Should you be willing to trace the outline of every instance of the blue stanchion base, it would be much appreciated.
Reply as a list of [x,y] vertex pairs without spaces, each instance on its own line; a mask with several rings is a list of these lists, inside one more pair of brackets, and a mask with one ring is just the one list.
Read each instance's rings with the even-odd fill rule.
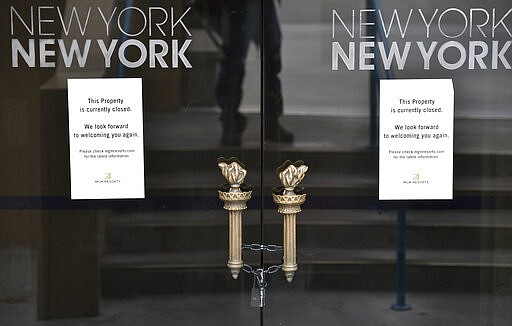
[[391,306],[391,310],[398,311],[408,311],[412,309],[412,307],[410,305],[406,304],[400,304],[396,303],[398,304],[394,304]]

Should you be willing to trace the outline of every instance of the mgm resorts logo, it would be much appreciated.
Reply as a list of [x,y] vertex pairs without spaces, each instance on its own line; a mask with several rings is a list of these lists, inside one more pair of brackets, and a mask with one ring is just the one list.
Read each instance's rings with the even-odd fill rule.
[[420,174],[421,173],[415,173],[413,174],[412,174],[410,179],[401,181],[405,184],[429,184],[429,182],[428,180],[424,180]]
[[120,183],[122,182],[118,179],[113,179],[112,177],[112,173],[110,172],[105,172],[103,178],[103,179],[94,180],[96,181],[94,182],[98,184],[101,183],[110,183],[108,184],[115,183]]

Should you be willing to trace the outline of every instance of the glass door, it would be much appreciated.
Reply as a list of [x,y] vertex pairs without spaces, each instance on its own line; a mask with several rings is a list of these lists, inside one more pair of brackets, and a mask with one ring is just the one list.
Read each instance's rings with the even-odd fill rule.
[[[260,309],[251,307],[251,292],[255,275],[243,272],[260,269],[262,261],[259,251],[245,250],[236,281],[228,266],[230,242],[229,215],[218,193],[227,182],[218,166],[218,159],[235,157],[245,164],[247,172],[242,190],[253,193],[243,213],[243,244],[261,244],[261,181],[260,48],[260,3],[256,1],[110,1],[94,2],[61,0],[46,6],[33,1],[2,2],[0,11],[4,14],[2,44],[2,152],[7,159],[1,164],[0,275],[0,325],[39,325],[41,319],[45,325],[93,325],[107,323],[122,325],[201,325],[261,325]],[[141,79],[143,88],[123,92],[141,92],[144,148],[144,198],[103,197],[72,199],[71,184],[76,184],[70,173],[71,142],[74,138],[103,138],[81,158],[93,160],[82,169],[84,175],[100,160],[110,161],[112,151],[126,150],[113,139],[111,125],[132,127],[120,113],[115,123],[110,121],[112,112],[128,112],[137,107],[119,109],[119,103],[98,103],[92,86],[78,90],[89,94],[78,113],[82,121],[77,130],[68,128],[72,107],[68,83],[70,79],[96,82]],[[120,179],[117,167],[110,171],[101,171],[98,183],[109,184]],[[126,166],[128,160],[118,157],[115,166]],[[135,177],[140,171],[128,171]]]
[[[1,52],[0,173],[0,325],[34,325],[294,325],[379,325],[510,325],[511,211],[510,80],[511,13],[509,1],[444,1],[232,0],[126,0],[84,1],[60,0],[48,4],[22,0],[1,3]],[[87,96],[81,107],[72,106],[68,80],[111,82],[108,91],[122,92],[115,102],[140,91],[143,128],[143,199],[95,195],[79,199],[72,199],[74,138],[85,140],[82,158],[88,160],[79,174],[85,175],[102,161],[113,165],[91,181],[96,184],[116,184],[118,168],[128,166],[128,155],[114,155],[141,136],[122,132],[124,143],[113,139],[115,126],[128,130],[134,123],[122,114],[132,111],[116,102],[96,103],[94,82],[78,90]],[[392,174],[408,173],[399,186],[424,185],[445,174],[452,198],[411,198],[406,191],[390,199],[381,195],[383,161],[398,165]],[[393,81],[434,82],[430,87],[407,87],[408,92],[437,90],[436,79],[453,84],[453,117],[428,124],[423,116],[449,106],[425,106],[434,99],[410,96]],[[452,164],[411,172],[404,167],[438,162],[437,157],[453,158]],[[403,91],[398,106],[383,112],[382,99]],[[383,128],[384,115],[400,108],[391,132]],[[142,82],[140,89],[124,89],[115,82],[136,79]],[[381,153],[385,134],[397,140],[390,152]],[[77,130],[70,126],[71,116],[82,118]],[[127,175],[137,176],[142,169],[132,169]],[[422,152],[426,143],[435,154]],[[453,130],[441,124],[452,121]],[[409,101],[424,101],[410,107]]]
[[[295,136],[293,142],[264,142],[264,186],[266,197],[264,211],[264,243],[283,243],[282,217],[270,196],[271,188],[280,184],[274,169],[285,160],[303,160],[309,168],[302,182],[307,198],[297,216],[296,243],[298,268],[291,283],[287,283],[283,273],[272,275],[264,311],[264,324],[273,325],[360,325],[391,324],[403,325],[504,324],[510,321],[509,280],[508,245],[504,235],[509,233],[510,191],[506,181],[510,176],[510,145],[501,140],[509,134],[509,97],[506,85],[511,81],[508,46],[510,35],[509,3],[505,2],[454,1],[448,5],[441,1],[296,1],[280,1],[278,19],[282,36],[281,49],[282,69],[280,76],[284,111],[280,124]],[[393,117],[398,127],[403,126],[409,130],[391,132],[383,127],[384,107],[378,107],[383,98],[399,92],[404,100],[413,98],[414,90],[398,88],[384,91],[382,85],[396,81],[451,80],[454,93],[454,130],[450,136],[453,146],[453,199],[410,199],[406,193],[392,200],[379,199],[379,180],[383,176],[378,167],[390,158],[379,151],[385,133],[398,137],[405,134],[421,139],[416,143],[402,137],[391,145],[398,150],[422,151],[421,138],[428,120],[425,112]],[[411,155],[408,160],[418,167],[428,160],[433,166],[435,159],[419,155]],[[444,132],[433,132],[430,149],[440,149]],[[418,184],[427,179],[426,173],[411,172],[409,178]],[[266,260],[269,265],[280,262],[282,254]],[[449,163],[430,176],[440,174],[451,168]],[[263,21],[272,26],[274,18],[270,13]],[[443,120],[439,119],[434,127],[443,128]],[[496,23],[504,16],[506,26]],[[393,164],[403,164],[398,155]],[[393,173],[398,176],[403,172],[396,168]]]
[[[241,244],[261,243],[261,200],[260,81],[259,28],[260,10],[258,1],[166,1],[159,4],[138,3],[137,7],[151,11],[154,23],[164,19],[167,11],[169,20],[164,27],[174,26],[175,38],[191,66],[187,67],[181,60],[178,69],[125,69],[126,77],[144,76],[145,117],[146,200],[127,207],[115,207],[106,219],[105,238],[105,255],[102,262],[102,295],[106,304],[116,306],[120,301],[139,306],[145,311],[155,311],[154,317],[140,316],[140,324],[175,323],[181,325],[215,324],[222,325],[260,325],[260,311],[251,307],[251,292],[255,276],[244,272],[250,265],[255,271],[262,265],[259,251],[244,250],[242,263]],[[233,221],[225,203],[219,197],[219,190],[229,197],[229,171],[224,175],[219,163],[233,164],[233,156],[241,162],[247,173],[240,188],[244,192],[247,208],[238,210],[239,220]],[[237,229],[242,238],[240,242],[234,241],[230,230]],[[135,10],[131,22],[134,29],[141,23]],[[123,314],[128,317],[132,314],[126,309]],[[230,257],[230,246],[236,252]]]

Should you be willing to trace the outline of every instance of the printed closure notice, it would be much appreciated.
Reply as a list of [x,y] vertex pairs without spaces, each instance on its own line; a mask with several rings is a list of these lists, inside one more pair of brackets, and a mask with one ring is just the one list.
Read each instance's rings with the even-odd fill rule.
[[381,80],[380,89],[380,132],[379,155],[379,200],[453,199],[453,146],[454,96],[452,79],[400,79],[398,80]]
[[68,79],[70,164],[71,172],[71,199],[106,199],[145,198],[144,181],[142,90],[142,80],[138,78],[105,78],[103,79]]

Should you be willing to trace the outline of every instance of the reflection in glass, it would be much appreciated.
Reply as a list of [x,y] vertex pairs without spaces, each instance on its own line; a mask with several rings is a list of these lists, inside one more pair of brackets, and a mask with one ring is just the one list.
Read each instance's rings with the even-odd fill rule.
[[[244,79],[246,60],[251,41],[258,46],[262,46],[259,34],[261,18],[258,14],[260,7],[260,2],[256,0],[226,0],[212,4],[221,7],[218,29],[221,40],[222,55],[220,61],[216,90],[217,102],[221,109],[222,133],[222,145],[240,146],[241,137],[247,125],[247,118],[239,112],[242,95],[242,84]],[[281,70],[281,32],[275,5],[273,1],[263,1],[263,13],[264,21],[262,38],[264,42],[262,49],[264,60],[264,94],[265,140],[289,143],[293,141],[293,135],[287,131],[279,124],[278,119],[283,113],[283,102],[281,84],[278,76]]]

